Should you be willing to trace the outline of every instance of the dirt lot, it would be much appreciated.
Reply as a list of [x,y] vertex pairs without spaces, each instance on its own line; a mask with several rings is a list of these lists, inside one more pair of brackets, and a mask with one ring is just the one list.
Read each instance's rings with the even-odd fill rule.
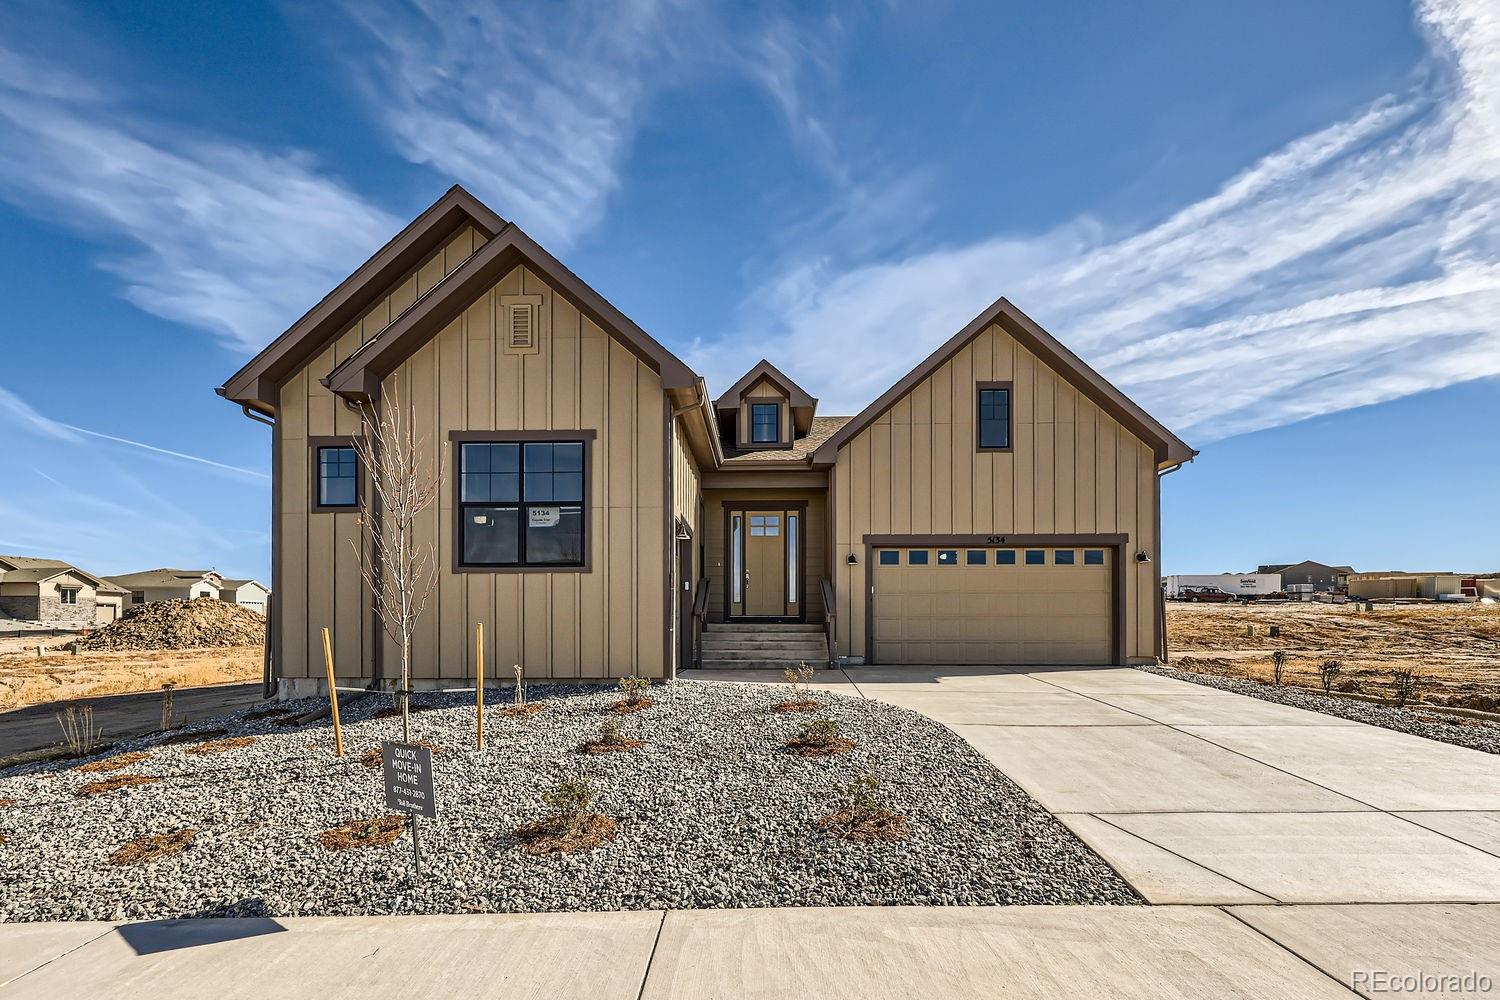
[[[1376,605],[1373,612],[1358,611],[1355,605],[1292,604],[1280,605],[1190,605],[1167,602],[1168,633],[1172,665],[1185,670],[1271,680],[1271,652],[1280,648],[1288,654],[1286,682],[1319,688],[1318,664],[1325,659],[1341,660],[1338,689],[1362,694],[1384,695],[1390,690],[1392,670],[1411,667],[1423,677],[1422,698],[1435,703],[1494,709],[1476,699],[1500,699],[1500,604],[1442,604]],[[1279,626],[1279,638],[1270,637],[1270,626]]]
[[50,645],[67,641],[63,638],[0,639],[0,710],[47,702],[120,693],[156,691],[166,682],[175,682],[179,688],[258,681],[262,674],[262,649],[261,645],[206,649],[117,652],[84,652],[74,656],[63,650],[50,650],[40,658],[34,650],[39,642]]

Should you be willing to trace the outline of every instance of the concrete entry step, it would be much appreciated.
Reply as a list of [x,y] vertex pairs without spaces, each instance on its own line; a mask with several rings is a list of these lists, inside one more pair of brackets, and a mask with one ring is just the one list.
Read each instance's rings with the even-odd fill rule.
[[804,665],[814,669],[819,669],[826,666],[826,653],[816,659],[731,659],[713,658],[705,655],[701,665],[705,670],[720,669],[744,670],[751,669],[760,669],[780,671],[791,669],[795,670]]
[[816,623],[779,623],[775,622],[759,623],[737,621],[735,622],[711,622],[704,625],[705,633],[750,633],[765,634],[788,633],[824,633],[824,625]]
[[810,662],[816,661],[822,662],[827,660],[826,646],[820,645],[805,649],[790,650],[766,649],[731,649],[715,648],[705,645],[703,649],[704,659],[727,660],[761,660],[768,659],[792,661],[803,660]]

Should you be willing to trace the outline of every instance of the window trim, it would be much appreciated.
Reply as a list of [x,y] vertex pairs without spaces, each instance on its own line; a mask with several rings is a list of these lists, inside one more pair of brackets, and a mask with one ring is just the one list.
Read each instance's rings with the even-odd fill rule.
[[[471,573],[492,574],[525,573],[591,573],[594,543],[592,517],[595,507],[591,494],[593,489],[592,454],[598,431],[591,429],[541,431],[500,431],[453,430],[448,433],[449,449],[447,467],[451,472],[451,508],[446,514],[451,520],[452,546],[449,570],[457,574]],[[584,556],[582,565],[468,565],[463,563],[463,538],[460,520],[464,504],[461,498],[462,475],[460,461],[461,445],[465,443],[541,443],[546,442],[581,442],[583,446],[583,481],[581,518],[584,531]]]
[[[782,408],[781,401],[777,400],[766,402],[753,399],[748,403],[749,429],[748,441],[752,446],[761,447],[770,447],[782,443],[781,423],[782,419]],[[755,434],[755,415],[757,408],[771,408],[775,413],[774,436],[767,439],[756,439]]]
[[[986,453],[1009,453],[1014,451],[1015,435],[1015,390],[1013,381],[980,381],[976,383],[974,398],[975,430],[975,452]],[[985,390],[1007,390],[1008,410],[1008,442],[1003,448],[982,445],[981,395]]]
[[[82,586],[60,586],[58,587],[59,603],[65,606],[74,606],[78,605],[81,594]],[[68,598],[71,593],[71,599]]]
[[307,437],[309,479],[309,511],[313,513],[358,513],[362,509],[366,493],[366,470],[356,447],[355,502],[351,505],[326,505],[321,503],[319,459],[321,448],[354,448],[358,437],[354,435],[333,435],[329,436],[311,436]]

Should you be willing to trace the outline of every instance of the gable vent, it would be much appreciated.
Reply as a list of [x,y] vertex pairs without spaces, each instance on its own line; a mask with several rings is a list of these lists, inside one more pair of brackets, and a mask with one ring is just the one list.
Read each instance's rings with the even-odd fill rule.
[[509,295],[501,297],[501,336],[505,352],[515,354],[538,354],[544,334],[542,326],[545,315],[542,295]]
[[530,350],[535,344],[534,313],[530,305],[515,305],[510,307],[510,321],[508,335],[508,347],[513,350]]

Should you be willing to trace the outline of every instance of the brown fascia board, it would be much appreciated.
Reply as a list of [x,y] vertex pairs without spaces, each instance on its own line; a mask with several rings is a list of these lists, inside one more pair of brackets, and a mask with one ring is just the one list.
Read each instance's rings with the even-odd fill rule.
[[996,323],[1077,389],[1153,448],[1158,469],[1172,468],[1191,460],[1198,452],[1178,438],[1058,341],[1006,298],[1002,296],[822,444],[813,455],[814,466],[833,465],[839,450],[991,325]]
[[472,225],[490,240],[504,228],[507,222],[461,187],[456,184],[216,391],[226,399],[269,413],[274,412],[277,388],[282,381],[466,225]]
[[321,381],[333,392],[356,401],[377,398],[381,380],[450,323],[515,266],[525,264],[534,269],[573,305],[607,331],[660,374],[665,389],[695,386],[699,376],[511,222],[376,336],[362,346]]
[[763,378],[767,378],[779,387],[787,396],[792,407],[815,409],[818,401],[775,367],[767,359],[762,359],[728,390],[715,400],[715,409],[737,410],[740,405],[742,393]]

